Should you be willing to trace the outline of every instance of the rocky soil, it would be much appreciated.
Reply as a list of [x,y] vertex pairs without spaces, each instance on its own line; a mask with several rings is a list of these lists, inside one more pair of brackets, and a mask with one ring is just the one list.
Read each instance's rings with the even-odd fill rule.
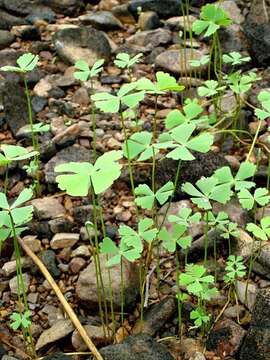
[[[137,265],[124,264],[125,296],[128,311],[124,326],[117,331],[117,344],[107,344],[99,318],[94,263],[84,222],[93,220],[93,209],[89,198],[71,198],[56,189],[54,166],[69,161],[92,161],[92,116],[89,109],[90,82],[81,83],[73,77],[75,60],[83,58],[91,67],[98,58],[105,58],[105,66],[99,81],[94,82],[95,91],[115,91],[128,80],[128,73],[115,67],[113,60],[118,53],[126,52],[132,55],[143,53],[142,61],[134,67],[134,77],[153,77],[155,70],[162,70],[172,74],[183,83],[190,59],[198,59],[209,52],[209,43],[199,38],[194,39],[193,50],[187,48],[185,54],[179,32],[187,25],[181,15],[181,0],[0,0],[0,65],[14,65],[21,54],[29,51],[40,56],[38,69],[28,75],[35,121],[50,124],[50,131],[40,137],[42,197],[33,200],[34,217],[23,239],[45,264],[88,332],[106,360],[166,360],[181,359],[198,360],[213,359],[270,360],[270,243],[265,247],[256,261],[248,290],[248,302],[245,301],[245,282],[238,282],[237,291],[240,303],[238,308],[229,306],[210,332],[207,341],[203,343],[198,330],[189,330],[186,321],[183,327],[184,338],[177,340],[177,307],[173,290],[175,285],[175,264],[172,258],[161,254],[161,286],[159,296],[156,291],[156,274],[150,278],[149,295],[144,322],[139,321],[139,277]],[[23,254],[22,263],[28,300],[33,320],[32,329],[38,355],[50,359],[89,358],[89,355],[65,355],[65,353],[84,352],[88,350],[60,305],[50,286],[30,259]],[[270,89],[270,22],[270,1],[254,0],[252,5],[245,1],[224,0],[222,4],[233,20],[233,24],[220,32],[223,51],[239,51],[252,57],[250,68],[261,74],[261,79],[248,95],[250,104],[256,105],[256,96],[261,88]],[[9,325],[9,316],[16,308],[17,291],[16,268],[11,241],[6,241],[1,250],[0,263],[0,357],[4,360],[26,359],[21,332],[13,332]],[[0,143],[31,146],[28,130],[27,106],[21,77],[3,71],[0,75]],[[102,195],[101,201],[104,208],[107,235],[117,240],[117,224],[134,225],[136,216],[127,176],[124,172],[113,187]],[[243,150],[228,139],[217,144],[211,153],[198,156],[196,160],[183,166],[181,180],[195,182],[202,176],[210,176],[218,167],[228,164],[235,169],[243,159]],[[100,154],[122,148],[123,135],[117,115],[99,113],[97,117],[97,149]],[[10,170],[9,197],[15,198],[24,187],[32,183],[20,164]],[[194,261],[202,258],[204,224],[200,223],[191,230],[195,239],[189,255]],[[233,221],[244,227],[248,220],[248,214],[233,200],[225,209]],[[158,103],[158,121],[164,119],[170,110],[180,106],[180,99],[175,96],[169,96]],[[158,169],[160,185],[174,178],[176,166],[174,161],[163,161]],[[248,258],[252,250],[252,238],[242,229],[241,236],[235,245],[238,254]],[[154,112],[154,103],[150,96],[143,101],[141,117],[145,130],[151,130],[151,117]],[[116,266],[111,271],[115,308],[120,309],[120,268]],[[178,188],[175,200],[170,207],[169,215],[190,204]],[[220,294],[211,304],[213,314],[218,315],[226,301],[226,291],[221,289]],[[198,17],[201,5],[211,1],[191,0],[191,22]],[[254,130],[254,124],[248,113],[243,113],[244,126],[250,131]],[[150,178],[147,169],[135,175],[137,184]],[[183,318],[187,320],[194,304],[186,302],[183,311]],[[233,99],[229,93],[222,106],[231,108]],[[210,233],[209,244],[214,236],[222,249],[222,239],[219,235]],[[259,181],[266,180],[266,170],[262,166]],[[108,286],[109,280],[104,278],[105,292],[109,294]],[[0,187],[4,186],[4,172],[1,173]],[[267,123],[260,136],[261,142],[266,133]],[[105,268],[105,259],[101,259],[101,268]],[[240,324],[236,323],[238,311],[240,315]],[[264,212],[270,215],[269,206]],[[120,323],[119,315],[115,320]]]

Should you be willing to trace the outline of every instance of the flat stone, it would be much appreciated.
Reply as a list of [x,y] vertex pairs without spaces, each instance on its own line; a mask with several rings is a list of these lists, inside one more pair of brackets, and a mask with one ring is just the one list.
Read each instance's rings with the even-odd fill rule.
[[[16,260],[12,260],[7,262],[2,266],[2,270],[5,276],[8,277],[16,273]],[[31,268],[29,267],[33,266],[33,263],[31,259],[27,257],[21,257],[21,261],[22,269]]]
[[[17,276],[14,276],[9,282],[9,286],[12,294],[14,294],[18,295],[18,289]],[[28,290],[30,283],[30,277],[27,273],[23,273],[22,276],[24,284],[25,291],[28,292]],[[21,289],[20,294],[22,294],[22,290]]]
[[167,0],[166,2],[163,0],[132,0],[129,4],[128,10],[136,17],[138,13],[138,7],[139,9],[140,7],[143,12],[148,11],[155,11],[160,17],[165,18],[175,16],[175,14],[178,14],[181,8],[181,0]]
[[80,236],[80,234],[74,233],[59,233],[54,235],[50,243],[51,248],[55,250],[56,249],[60,249],[74,246],[79,240]]
[[[186,72],[189,72],[193,70],[189,62],[191,60],[200,60],[203,55],[204,55],[201,51],[193,49],[182,49],[178,50],[168,50],[158,55],[155,60],[155,66],[164,70],[178,75],[183,74]],[[206,66],[202,66],[199,70],[203,70],[206,69]]]
[[36,350],[40,350],[42,348],[47,345],[55,342],[66,337],[68,335],[74,330],[74,327],[70,319],[63,319],[65,320],[60,320],[55,323],[51,328],[45,330],[40,336],[37,341],[36,346]]
[[[104,330],[103,326],[87,325],[85,325],[84,328],[91,339],[95,345],[99,347],[105,345],[107,340],[108,340],[108,333],[112,332],[108,329],[106,331],[106,337],[104,334]],[[85,343],[79,334],[77,330],[75,330],[73,334],[71,339],[72,345],[76,351],[87,351],[88,349],[87,345]]]
[[187,16],[175,16],[168,19],[165,22],[166,27],[170,28],[172,30],[177,31],[186,29],[186,31],[188,31],[192,30],[192,25],[197,19],[195,16],[191,15],[189,15],[188,19]]
[[138,32],[130,37],[126,40],[129,45],[134,45],[138,47],[144,47],[149,50],[153,50],[154,48],[159,46],[168,44],[171,40],[172,39],[172,35],[170,31],[166,29],[158,28],[159,29],[144,31]]
[[34,213],[37,218],[41,220],[45,220],[52,219],[63,216],[66,213],[65,209],[61,203],[59,202],[57,198],[49,197],[45,197],[43,198],[38,198],[31,201],[32,204],[34,208]]
[[109,60],[111,53],[111,47],[108,40],[104,34],[100,31],[93,28],[84,27],[76,28],[67,28],[56,32],[53,38],[54,45],[57,53],[60,58],[68,63],[73,64],[79,59],[85,60],[91,67],[99,59],[103,58],[106,62]]
[[164,345],[155,341],[153,338],[146,334],[137,334],[139,335],[130,336],[124,340],[121,344],[110,345],[101,349],[100,352],[103,357],[107,360],[150,360],[173,360],[173,357]]
[[[98,302],[95,265],[93,260],[86,269],[82,271],[78,279],[76,289],[76,293],[79,299],[86,305],[93,308],[98,308]],[[135,304],[136,297],[139,291],[139,278],[138,269],[135,264],[124,261],[123,266],[124,288],[124,294],[125,306],[131,306]],[[110,268],[111,284],[112,288],[114,305],[116,309],[120,309],[121,305],[121,276],[120,265],[117,265]],[[110,286],[108,269],[106,265],[107,261],[106,256],[102,255],[100,257],[100,265],[104,288],[105,290],[105,298],[109,304],[110,299]]]
[[257,293],[257,289],[258,290],[256,285],[251,283],[248,283],[247,294],[247,300],[245,295],[246,291],[246,282],[237,280],[239,281],[236,282],[236,290],[239,301],[246,306],[250,310],[252,310],[254,306],[256,298]]
[[107,11],[99,11],[97,12],[93,12],[82,15],[78,18],[80,22],[84,25],[91,25],[95,28],[104,31],[115,30],[123,28],[122,24],[111,12]]

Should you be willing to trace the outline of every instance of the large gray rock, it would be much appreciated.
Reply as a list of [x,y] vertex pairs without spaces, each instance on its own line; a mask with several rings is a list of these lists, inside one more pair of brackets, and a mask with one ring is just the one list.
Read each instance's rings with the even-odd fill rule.
[[251,325],[245,338],[240,352],[240,360],[270,360],[270,288],[267,288],[260,291],[257,296],[255,306],[253,311]]
[[82,59],[86,61],[90,67],[98,60],[102,58],[108,61],[110,57],[111,53],[111,48],[108,40],[104,34],[100,31],[93,28],[87,27],[79,27],[77,28],[66,28],[55,33],[53,40],[56,51],[59,57],[63,60],[69,63],[74,64],[77,60]]
[[125,339],[123,343],[114,345],[110,345],[101,349],[100,353],[104,358],[104,360],[161,360],[173,360],[172,356],[169,352],[162,344],[158,343],[154,340],[148,335],[144,334],[139,334],[134,336],[130,336]]
[[26,24],[25,20],[18,17],[10,14],[3,10],[0,10],[0,29],[7,30],[11,29],[13,25],[14,26],[17,25],[21,25]]
[[145,47],[149,50],[153,50],[156,47],[164,45],[170,42],[172,38],[172,35],[170,31],[166,29],[158,28],[159,29],[143,31],[138,32],[127,39],[127,43],[132,46]]
[[45,330],[40,336],[36,344],[36,350],[38,350],[49,344],[53,343],[65,337],[71,333],[74,329],[74,327],[72,323],[69,319],[58,320],[51,328]]
[[[155,60],[155,66],[164,70],[178,75],[188,73],[193,70],[190,64],[190,60],[200,60],[203,55],[204,55],[201,51],[193,49],[181,49],[177,50],[167,50],[158,55]],[[203,70],[207,68],[207,64],[206,66],[202,66],[197,70]]]
[[[96,274],[94,261],[93,260],[86,269],[82,271],[78,279],[76,290],[77,295],[80,300],[91,308],[98,308],[98,294],[96,282]],[[137,296],[139,292],[139,275],[137,266],[129,262],[123,261],[124,296],[125,306],[129,307],[135,304]],[[111,289],[113,293],[113,300],[115,308],[118,309],[121,307],[121,277],[120,264],[110,268],[111,285]],[[103,282],[105,298],[109,304],[110,299],[110,290],[109,273],[106,265],[107,261],[106,256],[102,255],[100,257],[100,266]]]
[[27,15],[32,12],[34,6],[38,4],[40,0],[3,0],[3,6],[6,10],[10,12],[15,13],[22,16]]

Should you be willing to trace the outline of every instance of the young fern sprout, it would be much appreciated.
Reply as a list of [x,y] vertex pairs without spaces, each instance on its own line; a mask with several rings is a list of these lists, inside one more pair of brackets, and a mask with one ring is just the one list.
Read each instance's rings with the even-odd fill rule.
[[32,338],[30,326],[31,324],[30,318],[31,314],[28,307],[27,296],[23,278],[21,258],[19,245],[17,237],[25,230],[27,229],[26,224],[32,219],[33,213],[33,205],[23,205],[26,203],[32,198],[33,194],[32,189],[25,188],[14,202],[10,206],[5,193],[0,192],[0,252],[3,242],[10,237],[13,238],[14,248],[15,252],[18,296],[18,307],[19,313],[15,313],[10,317],[13,322],[11,325],[13,329],[21,328],[23,333],[25,343],[30,354],[35,357],[35,350]]

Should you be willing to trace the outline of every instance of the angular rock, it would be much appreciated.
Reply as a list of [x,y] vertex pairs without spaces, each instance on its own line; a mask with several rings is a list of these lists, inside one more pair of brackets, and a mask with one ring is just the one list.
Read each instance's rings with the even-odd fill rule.
[[28,123],[28,119],[27,104],[24,89],[15,83],[7,80],[5,86],[3,90],[3,101],[5,116],[6,121],[14,136],[15,136],[19,129]]
[[247,297],[246,294],[246,282],[237,280],[239,281],[236,282],[236,292],[239,300],[242,304],[246,305],[249,310],[252,310],[254,306],[256,298],[257,293],[257,289],[258,290],[256,285],[251,283],[248,283],[247,292]]
[[79,240],[80,236],[80,234],[72,233],[59,233],[54,235],[50,243],[51,248],[55,250],[58,249],[66,248],[74,246]]
[[[171,73],[179,75],[184,73],[189,72],[193,69],[190,64],[190,60],[200,60],[203,55],[204,55],[201,51],[187,48],[188,49],[172,50],[167,50],[158,55],[155,60],[155,66]],[[206,69],[206,66],[203,66],[200,68],[197,69],[202,71],[202,70]]]
[[220,3],[220,7],[224,10],[226,11],[230,18],[233,22],[234,23],[239,25],[244,22],[245,19],[241,12],[241,10],[238,6],[236,2],[233,0],[225,0]]
[[13,42],[15,38],[13,34],[12,34],[8,31],[4,30],[0,30],[0,50],[1,50],[7,47]]
[[78,257],[74,257],[70,262],[69,264],[69,268],[70,270],[73,274],[77,274],[84,268],[86,264],[86,260],[85,260],[82,258]]
[[158,304],[153,305],[150,309],[145,311],[143,321],[138,320],[132,330],[132,334],[145,333],[149,335],[154,336],[164,325],[164,324],[168,322],[176,312],[177,308],[175,298],[171,297],[167,297],[159,302]]
[[110,57],[111,53],[111,47],[109,42],[105,35],[100,31],[93,28],[85,27],[78,28],[67,28],[56,32],[53,38],[54,45],[57,53],[60,58],[65,61],[73,65],[77,60],[82,59],[86,61],[90,67],[98,60],[102,58],[106,61],[108,61]]
[[214,351],[217,355],[224,359],[227,356],[234,356],[238,351],[240,347],[245,334],[246,333],[244,329],[233,321],[229,319],[224,319],[226,320],[219,321],[214,327],[211,331],[206,344],[208,350]]
[[48,183],[54,183],[55,181],[56,174],[54,171],[55,166],[68,162],[92,162],[93,160],[93,154],[88,150],[84,147],[75,145],[66,148],[58,152],[57,155],[52,158],[45,166],[45,178]]
[[[81,272],[77,282],[76,291],[78,298],[89,307],[94,308],[98,308],[98,302],[95,265],[93,260],[88,267]],[[124,294],[125,306],[128,307],[134,305],[139,291],[139,277],[137,265],[124,261],[123,266],[124,290]],[[115,308],[118,309],[121,307],[121,277],[120,264],[110,268],[111,283],[113,295],[113,300]],[[103,280],[105,297],[109,304],[110,299],[110,290],[108,269],[106,266],[107,261],[105,255],[100,255],[100,267]]]
[[252,315],[251,325],[244,340],[243,344],[240,351],[240,360],[270,360],[270,288],[266,288],[259,291],[257,296],[256,301]]
[[[227,166],[228,164],[224,157],[220,154],[209,152],[205,154],[196,152],[194,152],[195,160],[191,161],[182,161],[179,182],[176,191],[176,197],[178,198],[184,195],[181,191],[181,185],[185,182],[190,182],[193,184],[203,176],[208,177],[212,175],[214,171],[223,166]],[[166,182],[170,181],[174,181],[176,174],[178,162],[174,160],[165,158],[158,162],[157,173],[157,183],[159,187],[163,186]]]
[[36,346],[36,350],[38,350],[49,344],[53,343],[61,339],[62,339],[68,335],[74,330],[74,326],[71,321],[72,320],[66,319],[62,320],[60,320],[55,323],[51,328],[45,330],[41,335],[37,341]]
[[80,22],[84,25],[91,25],[95,28],[99,30],[105,31],[121,29],[123,27],[122,24],[111,12],[107,11],[98,11],[100,12],[89,13],[79,16],[79,18]]
[[54,278],[56,278],[60,276],[60,271],[57,266],[56,261],[56,257],[54,251],[49,249],[49,250],[42,251],[39,255],[40,258],[42,262],[43,262],[47,269]]
[[31,201],[32,206],[33,205],[34,209],[34,213],[37,218],[41,220],[44,220],[53,219],[57,217],[60,217],[64,215],[66,211],[62,204],[59,202],[57,198],[49,197],[45,197],[43,198],[38,198]]
[[[84,328],[89,336],[96,346],[100,347],[105,345],[107,340],[108,340],[108,333],[110,333],[109,329],[106,330],[106,334],[104,336],[104,330],[103,326],[87,325],[85,325]],[[72,345],[76,351],[85,351],[89,349],[79,334],[77,330],[75,330],[73,334],[71,339]]]
[[152,11],[148,11],[146,12],[142,12],[139,17],[138,24],[139,28],[144,31],[147,30],[152,30],[157,28],[161,26],[161,23],[159,18],[156,12]]
[[165,21],[165,26],[174,31],[184,30],[185,28],[188,32],[189,31],[192,29],[192,25],[197,19],[195,16],[191,15],[189,15],[188,19],[187,16],[176,16],[172,17]]
[[[16,260],[12,260],[7,262],[3,265],[2,270],[3,274],[7,277],[16,273]],[[25,257],[21,257],[21,261],[22,269],[31,268],[29,267],[33,266],[33,262],[29,258]]]
[[126,40],[128,44],[132,46],[143,47],[147,48],[148,50],[152,50],[156,47],[167,44],[171,41],[172,37],[171,32],[168,30],[160,28],[159,28],[155,30],[144,31],[138,32],[130,37]]
[[173,360],[172,356],[166,348],[166,347],[152,339],[149,335],[143,334],[137,334],[139,335],[130,336],[125,339],[123,343],[114,345],[110,345],[101,349],[100,352],[104,359],[105,360],[155,360]]
[[213,208],[215,213],[218,213],[219,211],[223,211],[227,213],[229,218],[232,222],[236,222],[240,227],[245,227],[248,221],[250,220],[248,212],[244,209],[241,206],[238,200],[236,199],[231,199],[227,204],[223,205],[216,203],[214,204]]
[[34,253],[38,253],[41,249],[41,241],[37,239],[37,237],[32,235],[28,235],[23,237],[23,241]]
[[257,258],[255,263],[254,264],[253,272],[257,273],[269,279],[270,279],[270,244],[268,243],[267,243],[263,245],[259,255]]
[[[12,294],[16,294],[17,295],[19,293],[18,290],[17,276],[14,276],[9,282],[9,286]],[[22,274],[22,275],[24,286],[24,288],[26,292],[27,293],[30,283],[30,276],[26,273]],[[21,288],[20,294],[22,294],[22,290]]]

